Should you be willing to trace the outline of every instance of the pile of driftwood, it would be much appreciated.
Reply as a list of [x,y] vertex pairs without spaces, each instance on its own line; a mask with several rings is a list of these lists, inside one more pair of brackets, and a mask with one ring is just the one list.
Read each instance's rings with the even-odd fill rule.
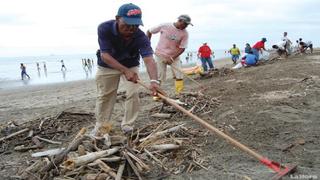
[[[95,137],[91,136],[86,133],[86,128],[82,128],[70,141],[62,143],[48,138],[43,138],[39,136],[33,136],[30,141],[34,143],[35,148],[27,147],[32,156],[32,163],[17,175],[11,177],[21,179],[52,179],[56,180],[69,179],[91,180],[96,179],[156,179],[175,174],[202,169],[207,169],[205,159],[201,158],[200,154],[201,152],[200,148],[207,143],[198,139],[209,134],[209,132],[197,129],[187,128],[184,124],[173,123],[166,121],[154,122],[134,131],[130,134],[126,136],[119,132],[106,128],[108,132],[99,137]],[[21,138],[30,134],[30,128],[24,128],[0,139],[2,142],[16,138]],[[57,148],[43,148],[43,142],[56,144]],[[42,132],[46,133],[45,126],[42,122]],[[49,132],[53,129],[47,127]],[[77,126],[72,127],[75,130]],[[43,149],[39,149],[40,145]]]
[[45,147],[45,145],[61,145],[65,141],[69,139],[71,135],[75,134],[77,130],[73,127],[82,126],[87,126],[91,124],[94,120],[93,114],[72,112],[64,112],[64,111],[52,117],[42,118],[32,121],[21,124],[19,124],[15,121],[11,121],[7,124],[2,126],[0,132],[0,145],[1,143],[0,153],[11,153],[13,150],[22,152],[37,149],[41,149]]
[[[184,92],[179,95],[179,100],[176,100],[176,103],[188,110],[189,112],[201,117],[201,116],[208,115],[212,115],[214,111],[214,109],[218,107],[220,105],[220,101],[217,98],[202,94],[201,92]],[[184,116],[184,114],[173,107],[168,105],[164,102],[163,104],[156,106],[150,110],[150,112],[152,117],[163,118],[173,118],[180,117]]]

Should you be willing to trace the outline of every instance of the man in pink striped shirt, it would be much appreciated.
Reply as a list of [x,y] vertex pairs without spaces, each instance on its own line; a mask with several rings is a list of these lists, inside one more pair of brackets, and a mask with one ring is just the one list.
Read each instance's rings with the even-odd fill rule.
[[[152,34],[160,33],[160,38],[157,46],[155,52],[155,54],[159,72],[159,77],[162,84],[166,79],[166,74],[167,64],[175,67],[181,69],[181,62],[179,56],[184,52],[187,47],[188,41],[188,33],[186,29],[189,24],[192,25],[191,18],[187,15],[180,15],[177,21],[173,23],[164,23],[152,28],[147,31],[147,36],[151,39]],[[173,75],[176,79],[175,84],[175,91],[177,95],[182,91],[184,87],[183,82],[183,75],[181,72],[177,71],[172,67]]]

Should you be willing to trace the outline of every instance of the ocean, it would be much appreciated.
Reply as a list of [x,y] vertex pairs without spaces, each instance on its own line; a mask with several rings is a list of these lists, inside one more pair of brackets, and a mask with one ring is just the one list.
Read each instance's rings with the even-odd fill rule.
[[[0,57],[0,89],[6,89],[25,86],[44,84],[56,83],[73,81],[89,79],[93,79],[95,75],[97,67],[97,59],[95,54],[78,54],[76,55],[59,55],[39,56],[17,57]],[[192,56],[187,61],[186,58],[188,52],[184,52],[180,57],[184,65],[200,64],[200,60],[197,57],[196,52],[192,52]],[[21,80],[21,76],[20,63],[22,63],[26,66],[26,70],[31,79],[26,78],[23,80]],[[224,58],[228,56],[223,49],[215,51],[215,56],[214,60]],[[82,61],[83,58],[93,60],[93,64],[92,68],[84,67]],[[61,70],[61,60],[63,60],[66,68],[66,70]],[[146,71],[142,60],[141,63],[141,72]],[[44,63],[46,64],[46,70],[45,72]],[[38,71],[37,63],[39,63],[39,69]]]

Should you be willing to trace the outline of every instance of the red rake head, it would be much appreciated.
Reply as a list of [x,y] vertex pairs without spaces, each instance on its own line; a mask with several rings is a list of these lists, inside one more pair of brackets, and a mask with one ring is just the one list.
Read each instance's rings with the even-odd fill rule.
[[274,180],[278,180],[282,178],[282,177],[287,175],[290,174],[294,173],[296,171],[297,165],[294,165],[284,166],[277,162],[272,161],[266,158],[264,158],[260,160],[263,164],[267,166],[271,169],[277,173],[272,179]]

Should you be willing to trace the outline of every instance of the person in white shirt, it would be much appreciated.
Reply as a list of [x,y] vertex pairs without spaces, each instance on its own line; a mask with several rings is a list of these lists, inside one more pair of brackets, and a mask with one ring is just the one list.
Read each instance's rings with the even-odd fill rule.
[[278,44],[273,45],[272,48],[276,50],[276,51],[280,57],[283,55],[286,57],[288,56],[288,52],[286,48],[287,41],[285,40],[281,40],[283,41],[276,43]]
[[300,47],[300,53],[306,53],[306,50],[309,48],[312,54],[313,52],[313,43],[310,41],[302,42],[304,41],[302,41],[299,43]]
[[288,33],[286,31],[285,33],[284,31],[283,36],[281,40],[286,42],[285,46],[284,46],[288,54],[291,54],[292,50],[291,45],[292,47],[292,43],[291,40],[287,37]]

